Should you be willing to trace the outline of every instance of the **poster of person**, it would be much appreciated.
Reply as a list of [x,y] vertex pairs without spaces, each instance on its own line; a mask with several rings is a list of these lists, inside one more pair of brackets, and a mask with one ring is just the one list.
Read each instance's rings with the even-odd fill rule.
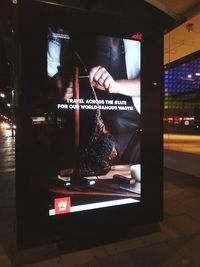
[[49,107],[53,115],[52,126],[52,144],[50,149],[49,166],[49,216],[125,204],[141,202],[141,152],[140,143],[141,121],[140,117],[141,99],[141,80],[140,76],[141,64],[141,42],[137,40],[75,32],[68,32],[61,29],[49,28],[47,36],[47,65],[48,89],[50,96]]

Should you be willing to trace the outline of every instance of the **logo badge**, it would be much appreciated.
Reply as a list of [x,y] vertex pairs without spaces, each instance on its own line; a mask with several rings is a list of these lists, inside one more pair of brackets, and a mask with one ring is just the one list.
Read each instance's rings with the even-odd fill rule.
[[55,215],[60,214],[70,213],[71,200],[70,197],[66,197],[62,198],[56,198],[54,201]]
[[142,33],[137,33],[135,34],[134,34],[130,37],[135,40],[140,40],[141,42],[142,38]]

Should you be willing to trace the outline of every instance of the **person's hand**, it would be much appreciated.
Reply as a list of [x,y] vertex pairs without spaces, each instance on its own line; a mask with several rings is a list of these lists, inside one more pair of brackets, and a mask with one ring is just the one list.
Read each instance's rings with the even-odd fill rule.
[[70,81],[68,87],[65,88],[63,99],[63,100],[67,101],[66,100],[73,97],[73,85],[72,81]]
[[115,88],[117,85],[117,84],[109,73],[105,68],[100,66],[96,66],[91,69],[89,75],[89,80],[92,86],[93,86],[101,90],[103,90],[109,93],[113,93],[115,92]]
[[57,87],[61,100],[67,101],[66,100],[73,97],[73,82],[71,81],[69,81],[69,83],[67,87],[63,85],[62,78],[60,75],[56,75],[56,83]]

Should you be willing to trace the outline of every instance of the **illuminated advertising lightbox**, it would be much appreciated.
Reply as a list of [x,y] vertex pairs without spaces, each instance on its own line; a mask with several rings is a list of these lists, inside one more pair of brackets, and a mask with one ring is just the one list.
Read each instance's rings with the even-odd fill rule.
[[12,54],[16,57],[13,71],[16,90],[16,169],[17,248],[23,248],[47,242],[66,242],[67,250],[82,248],[105,243],[131,236],[134,226],[157,224],[163,218],[163,183],[162,114],[161,110],[164,89],[162,68],[163,40],[163,29],[172,21],[161,12],[142,1],[135,1],[129,18],[84,9],[70,8],[62,1],[50,1],[20,0],[19,5],[15,5],[17,16],[15,25],[16,45]]
[[140,113],[141,105],[140,100],[141,82],[140,78],[141,60],[141,41],[101,35],[65,31],[64,29],[49,27],[47,35],[47,72],[49,99],[50,116],[46,119],[51,130],[51,144],[49,154],[48,174],[49,184],[49,216],[59,215],[128,204],[135,205],[141,201],[141,161],[140,132],[141,126]]

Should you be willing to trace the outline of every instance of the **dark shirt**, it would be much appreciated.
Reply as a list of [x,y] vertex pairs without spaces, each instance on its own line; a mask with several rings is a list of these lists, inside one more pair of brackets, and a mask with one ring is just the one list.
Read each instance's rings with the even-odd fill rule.
[[[83,34],[73,34],[70,40],[69,49],[71,57],[71,62],[68,66],[78,65],[80,69],[80,75],[88,75],[91,68],[99,65],[105,68],[115,80],[123,79],[127,79],[123,39],[103,36],[97,36],[91,37],[91,35]],[[110,94],[104,91],[96,89],[97,98],[100,100],[119,100],[126,101],[127,106],[132,106],[133,110],[107,110],[105,111],[101,110],[101,116],[107,129],[115,138],[119,147],[118,164],[135,164],[140,162],[140,143],[138,135],[138,130],[140,127],[140,116],[134,105],[131,97],[121,94]],[[81,80],[80,83],[81,98],[94,98],[89,80]]]

